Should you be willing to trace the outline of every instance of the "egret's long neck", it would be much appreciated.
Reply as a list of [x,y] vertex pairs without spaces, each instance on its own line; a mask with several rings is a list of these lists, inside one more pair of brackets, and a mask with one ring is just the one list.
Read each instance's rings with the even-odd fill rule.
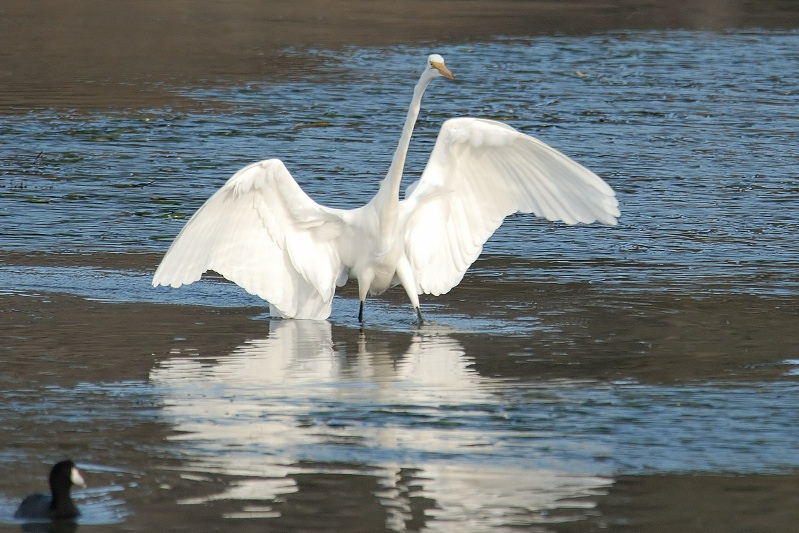
[[381,226],[386,227],[392,223],[396,218],[400,187],[405,163],[414,127],[419,114],[422,97],[427,86],[432,79],[424,73],[414,88],[413,96],[399,142],[388,171],[373,202],[377,204],[381,219]]

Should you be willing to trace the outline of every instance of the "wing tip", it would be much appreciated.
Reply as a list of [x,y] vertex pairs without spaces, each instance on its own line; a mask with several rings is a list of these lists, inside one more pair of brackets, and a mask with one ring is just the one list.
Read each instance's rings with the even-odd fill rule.
[[174,281],[170,282],[159,280],[154,279],[151,283],[152,288],[165,287],[178,288],[184,285],[184,282]]
[[151,282],[152,287],[155,288],[161,286],[165,287],[178,288],[182,286],[191,284],[201,279],[202,275],[205,271],[201,272],[197,275],[187,276],[173,275],[171,276],[167,273],[160,272],[159,269],[155,273]]

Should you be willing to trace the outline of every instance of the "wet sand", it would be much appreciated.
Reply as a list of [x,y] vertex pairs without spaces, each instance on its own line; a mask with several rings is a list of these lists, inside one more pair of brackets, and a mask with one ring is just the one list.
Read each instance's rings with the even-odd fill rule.
[[208,0],[157,2],[83,0],[76,2],[10,0],[0,7],[0,46],[2,61],[0,72],[0,111],[24,111],[26,107],[107,108],[177,105],[183,102],[170,89],[191,84],[261,81],[308,72],[315,66],[302,58],[302,49],[419,43],[467,42],[494,37],[562,33],[580,34],[618,29],[696,28],[717,30],[736,27],[788,28],[799,24],[799,7],[789,2],[728,0],[683,1],[663,0],[640,2],[633,0],[495,1],[454,0],[393,2],[360,0],[297,2],[286,1],[262,2],[251,0],[229,3]]

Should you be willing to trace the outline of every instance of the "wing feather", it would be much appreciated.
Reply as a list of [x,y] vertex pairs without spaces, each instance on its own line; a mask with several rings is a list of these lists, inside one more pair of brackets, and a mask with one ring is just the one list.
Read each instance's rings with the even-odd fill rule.
[[329,317],[336,280],[343,270],[335,242],[344,225],[342,212],[320,206],[304,193],[280,160],[272,159],[252,164],[239,171],[195,213],[172,244],[155,273],[152,286],[165,285],[176,287],[199,280],[204,272],[213,270],[255,295],[268,301],[273,314],[297,318],[324,319]]
[[457,118],[444,123],[421,179],[410,187],[401,205],[406,218],[406,254],[413,268],[418,292],[436,295],[446,293],[460,282],[466,270],[478,258],[484,244],[507,216],[516,212],[532,213],[553,221],[560,220],[568,224],[599,222],[614,225],[620,213],[614,191],[595,174],[551,147],[504,124],[488,120],[469,118]]

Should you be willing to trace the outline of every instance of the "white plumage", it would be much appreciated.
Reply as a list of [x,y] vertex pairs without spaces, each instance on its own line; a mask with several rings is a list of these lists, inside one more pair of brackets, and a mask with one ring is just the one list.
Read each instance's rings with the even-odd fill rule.
[[507,216],[518,211],[569,224],[599,222],[615,225],[620,210],[613,190],[595,174],[549,146],[496,121],[461,117],[444,122],[422,177],[407,189],[404,200],[400,201],[399,192],[405,158],[425,87],[438,76],[453,78],[440,55],[433,54],[417,84],[400,141],[387,174],[374,198],[365,206],[351,210],[332,209],[318,204],[305,194],[279,159],[257,162],[240,170],[195,213],[174,241],[154,275],[153,284],[177,287],[199,280],[203,273],[211,269],[269,302],[272,316],[325,320],[330,314],[335,288],[350,279],[358,279],[362,321],[363,303],[368,294],[378,294],[401,283],[421,321],[418,294],[444,294],[459,283],[468,267],[478,258],[483,245]]

